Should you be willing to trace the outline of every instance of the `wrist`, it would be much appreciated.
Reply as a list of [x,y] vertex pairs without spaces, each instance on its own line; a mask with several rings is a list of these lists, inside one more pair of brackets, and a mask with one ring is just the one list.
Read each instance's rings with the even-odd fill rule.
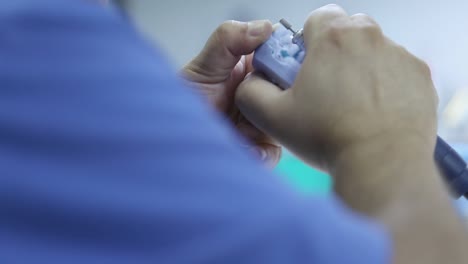
[[341,167],[352,167],[365,165],[372,161],[379,162],[386,161],[386,164],[393,163],[411,162],[422,163],[434,163],[433,158],[436,140],[436,135],[432,136],[422,136],[406,133],[388,133],[357,141],[340,148],[335,152],[327,151],[328,169],[332,174]]
[[340,148],[334,153],[327,151],[328,166],[331,172],[341,166],[359,165],[361,163],[368,163],[368,161],[386,159],[392,158],[397,161],[410,160],[420,162],[429,162],[433,163],[433,158],[436,140],[436,136],[422,136],[406,133],[388,133],[357,141]]
[[412,195],[420,189],[430,186],[443,191],[444,189],[437,172],[433,158],[435,140],[426,139],[422,137],[411,135],[388,134],[384,136],[375,137],[346,147],[329,163],[329,170],[335,181],[335,189],[351,207],[364,212],[372,214],[396,198],[407,194]]
[[442,263],[447,259],[451,259],[455,263],[461,263],[467,259],[467,253],[463,246],[468,240],[464,229],[453,208],[446,188],[436,168],[433,158],[434,143],[430,143],[415,137],[407,137],[395,138],[387,137],[383,139],[374,139],[347,149],[338,156],[331,172],[335,179],[335,189],[339,196],[352,208],[361,213],[378,220],[388,228],[394,243],[395,263],[408,263],[414,260],[415,251],[420,252],[420,258],[417,263]]

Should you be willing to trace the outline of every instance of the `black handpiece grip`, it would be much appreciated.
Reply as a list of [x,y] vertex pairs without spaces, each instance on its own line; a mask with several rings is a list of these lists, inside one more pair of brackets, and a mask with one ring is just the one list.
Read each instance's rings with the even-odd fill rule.
[[460,155],[441,138],[437,137],[435,152],[434,156],[437,164],[450,188],[456,199],[463,195],[468,199],[468,171],[466,163]]

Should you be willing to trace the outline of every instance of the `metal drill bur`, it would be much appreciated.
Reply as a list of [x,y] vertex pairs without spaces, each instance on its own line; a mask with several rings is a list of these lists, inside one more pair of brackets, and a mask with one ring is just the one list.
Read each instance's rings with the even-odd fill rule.
[[283,26],[294,34],[298,33],[292,29],[292,25],[286,20],[283,17],[282,20],[281,18],[279,22],[283,25]]
[[303,33],[302,29],[298,31],[296,31],[292,29],[292,25],[286,20],[283,17],[279,22],[288,30],[292,32],[293,34],[292,42],[302,47],[302,49],[304,44],[303,37]]

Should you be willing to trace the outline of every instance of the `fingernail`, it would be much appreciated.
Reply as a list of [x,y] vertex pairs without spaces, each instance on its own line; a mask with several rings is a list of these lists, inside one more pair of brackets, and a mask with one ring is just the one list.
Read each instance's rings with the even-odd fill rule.
[[258,21],[254,21],[248,22],[248,35],[252,37],[256,37],[261,36],[264,34],[266,27],[266,25],[270,22],[267,20],[256,20]]

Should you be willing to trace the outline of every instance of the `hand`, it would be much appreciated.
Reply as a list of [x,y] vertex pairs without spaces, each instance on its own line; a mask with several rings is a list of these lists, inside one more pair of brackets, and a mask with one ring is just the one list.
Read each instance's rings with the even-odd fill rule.
[[183,68],[182,73],[183,77],[210,102],[219,111],[230,118],[240,133],[246,137],[254,146],[247,146],[270,167],[274,167],[277,163],[281,155],[281,147],[259,130],[243,117],[234,103],[234,95],[239,84],[244,80],[245,76],[253,70],[251,62],[252,60],[252,52],[260,45],[268,39],[272,31],[272,24],[268,21],[255,21],[247,23],[233,21],[229,21],[219,26],[215,32],[210,37],[201,53]]
[[243,114],[259,128],[271,135],[281,143],[308,162],[324,169],[332,169],[334,162],[340,154],[372,140],[399,141],[403,138],[413,138],[432,155],[436,134],[436,112],[437,98],[431,79],[430,71],[427,65],[384,36],[376,22],[368,16],[361,14],[348,16],[343,9],[335,5],[330,5],[312,12],[304,26],[304,38],[307,51],[307,55],[300,72],[292,88],[284,91],[255,74],[250,75],[240,86],[236,94],[236,101]]
[[[428,66],[385,37],[376,22],[366,15],[348,16],[342,8],[332,5],[314,11],[308,18],[304,28],[304,37],[307,53],[304,63],[293,87],[284,91],[253,73],[237,88],[236,101],[243,114],[257,126],[274,137],[309,163],[317,164],[326,169],[334,176],[334,190],[350,208],[378,220],[386,226],[392,240],[392,263],[443,263],[447,261],[464,263],[468,257],[466,246],[468,240],[465,230],[453,208],[447,192],[434,163],[433,154],[436,137],[436,111],[437,99]],[[433,237],[450,238],[447,243],[441,243]]]

